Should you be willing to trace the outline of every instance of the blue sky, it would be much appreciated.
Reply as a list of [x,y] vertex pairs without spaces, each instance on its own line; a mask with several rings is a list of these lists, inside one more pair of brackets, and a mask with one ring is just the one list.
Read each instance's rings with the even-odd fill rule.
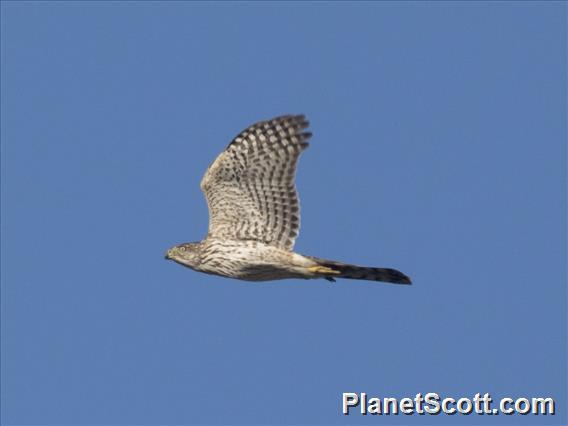
[[[2,267],[2,422],[6,424],[436,424],[567,424],[566,171],[566,2],[370,3],[2,2],[1,55]],[[301,253],[364,264],[399,268],[415,280],[412,287],[343,280],[337,282],[292,280],[254,284],[199,274],[163,259],[165,249],[177,243],[202,239],[207,229],[207,208],[198,184],[205,169],[235,135],[250,123],[285,113],[306,113],[315,137],[300,161],[298,184],[302,205],[302,230],[295,249]],[[380,418],[341,414],[341,392],[365,392],[373,396],[412,397],[420,391],[461,398],[488,391],[494,398],[550,396],[558,400],[557,416],[425,416]]]

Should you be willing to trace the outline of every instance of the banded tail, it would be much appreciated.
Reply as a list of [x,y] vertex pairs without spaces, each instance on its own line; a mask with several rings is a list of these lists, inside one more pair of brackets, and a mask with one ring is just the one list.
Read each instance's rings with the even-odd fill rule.
[[376,281],[398,284],[408,285],[412,284],[411,279],[400,271],[394,269],[386,268],[364,267],[310,256],[306,256],[320,265],[320,267],[315,266],[312,270],[326,280],[334,282],[336,278],[341,278]]

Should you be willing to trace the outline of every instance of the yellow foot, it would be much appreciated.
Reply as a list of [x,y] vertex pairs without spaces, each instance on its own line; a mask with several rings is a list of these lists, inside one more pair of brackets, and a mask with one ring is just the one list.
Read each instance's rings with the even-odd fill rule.
[[332,269],[324,266],[319,265],[317,266],[313,266],[308,268],[309,271],[315,274],[340,274],[341,272]]

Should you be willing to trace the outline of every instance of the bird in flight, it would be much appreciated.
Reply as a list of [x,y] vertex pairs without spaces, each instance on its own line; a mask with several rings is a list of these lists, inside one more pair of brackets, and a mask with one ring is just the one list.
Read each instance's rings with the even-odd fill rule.
[[296,168],[299,156],[307,147],[311,133],[305,131],[309,124],[304,115],[285,115],[251,125],[236,137],[208,168],[201,182],[201,188],[205,195],[209,211],[209,227],[207,236],[203,241],[179,244],[169,249],[165,258],[200,272],[249,281],[263,281],[294,278],[311,279],[322,278],[332,282],[339,278],[379,281],[400,284],[411,284],[411,279],[398,270],[387,268],[365,267],[299,254],[292,251],[299,232],[300,222],[299,203],[295,183]]

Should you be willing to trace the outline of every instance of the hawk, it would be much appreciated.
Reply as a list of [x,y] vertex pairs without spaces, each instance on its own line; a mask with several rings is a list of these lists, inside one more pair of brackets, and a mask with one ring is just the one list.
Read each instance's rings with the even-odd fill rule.
[[300,209],[295,183],[296,166],[300,155],[307,147],[311,133],[305,131],[309,124],[304,115],[285,115],[254,124],[243,131],[236,137],[208,168],[201,182],[201,188],[205,195],[209,211],[209,227],[207,236],[203,241],[180,244],[168,249],[165,258],[200,272],[249,281],[263,281],[293,278],[312,279],[321,278],[331,281],[342,278],[379,281],[400,284],[411,284],[410,278],[395,269],[358,266],[295,253],[293,249],[300,227]]

